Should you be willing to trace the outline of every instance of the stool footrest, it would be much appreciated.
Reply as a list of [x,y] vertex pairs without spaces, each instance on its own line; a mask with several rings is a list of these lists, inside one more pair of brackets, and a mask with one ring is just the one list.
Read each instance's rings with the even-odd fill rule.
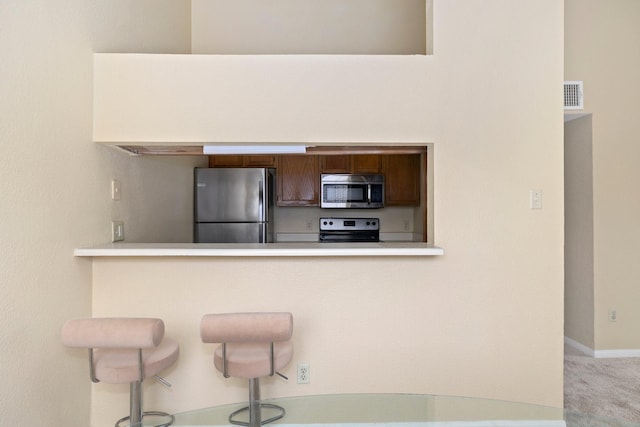
[[[265,420],[260,420],[260,425],[264,425],[280,419],[284,417],[286,413],[285,409],[281,406],[270,404],[260,404],[260,408],[269,408],[277,410],[278,414],[271,417]],[[244,426],[248,426],[251,424],[249,422],[236,420],[232,418],[241,413],[250,410],[249,406],[241,408],[235,411],[230,414],[228,419],[231,424]]]
[[[142,412],[143,420],[145,416],[150,416],[167,417],[170,419],[166,422],[161,424],[154,425],[153,427],[167,427],[173,424],[175,419],[173,415],[163,412],[155,411]],[[122,418],[116,422],[115,427],[127,427],[119,425],[126,421],[127,421],[132,417],[127,416]],[[136,427],[135,425],[130,427]],[[139,426],[138,422],[136,425]]]

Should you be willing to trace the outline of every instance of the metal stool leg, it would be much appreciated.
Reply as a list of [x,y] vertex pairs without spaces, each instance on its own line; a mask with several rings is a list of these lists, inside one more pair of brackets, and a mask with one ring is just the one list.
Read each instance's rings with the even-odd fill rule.
[[259,378],[249,379],[249,427],[260,427],[261,425],[260,393]]
[[[277,405],[260,403],[260,391],[259,378],[249,379],[249,406],[237,410],[230,414],[229,418],[229,422],[235,425],[239,425],[247,427],[258,427],[280,419],[284,417],[286,413],[285,409]],[[262,420],[261,408],[270,408],[279,411],[276,415],[265,420]],[[249,422],[241,421],[234,419],[235,416],[245,411],[249,411]]]
[[134,426],[140,424],[142,420],[142,381],[137,381],[130,384],[130,425]]
[[145,416],[157,416],[170,418],[167,422],[153,426],[156,427],[167,427],[173,424],[174,420],[174,416],[165,412],[153,411],[142,412],[142,381],[137,381],[130,383],[130,415],[120,419],[115,423],[115,427],[121,427],[121,423],[129,421],[129,427],[138,427],[142,425],[142,421]]

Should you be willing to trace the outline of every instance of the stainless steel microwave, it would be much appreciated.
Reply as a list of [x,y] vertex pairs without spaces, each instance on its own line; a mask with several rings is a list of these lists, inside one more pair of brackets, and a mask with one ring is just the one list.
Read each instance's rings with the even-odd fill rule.
[[340,208],[363,209],[380,208],[384,207],[384,197],[385,193],[384,184],[384,176],[379,174],[373,175],[349,174],[321,174],[321,208]]

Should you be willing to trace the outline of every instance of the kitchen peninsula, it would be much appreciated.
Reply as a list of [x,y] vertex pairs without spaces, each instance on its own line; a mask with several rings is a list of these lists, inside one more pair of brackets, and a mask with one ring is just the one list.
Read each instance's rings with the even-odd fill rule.
[[[441,286],[435,278],[446,259],[440,256],[415,256],[425,244],[413,242],[414,248],[402,247],[410,243],[361,244],[357,250],[354,244],[286,243],[240,245],[192,244],[135,244],[131,243],[76,250],[78,263],[91,265],[92,316],[97,317],[158,317],[164,320],[167,334],[180,341],[180,359],[164,376],[172,385],[171,389],[153,386],[145,396],[155,406],[174,412],[242,401],[246,396],[245,381],[220,382],[213,371],[211,350],[201,343],[198,331],[201,318],[205,313],[226,312],[285,311],[293,313],[295,360],[280,372],[291,379],[287,382],[274,377],[261,381],[261,392],[266,398],[357,391],[363,389],[352,378],[365,379],[371,371],[383,372],[401,354],[429,354],[433,340],[415,340],[413,325],[427,324],[439,305],[450,299],[448,286]],[[371,392],[397,391],[428,392],[428,374],[407,375],[402,371],[400,377],[395,373],[376,376],[376,381],[366,389]],[[119,412],[123,396],[108,387],[98,386],[93,388],[96,410],[107,415]],[[338,363],[332,352],[332,348],[347,348],[352,361],[359,353],[376,354],[375,358],[362,362],[358,371],[349,370],[350,363]],[[297,384],[295,378],[296,366],[299,362],[311,365],[312,379],[310,384]],[[398,342],[389,348],[386,337],[395,336]],[[372,330],[381,340],[371,339]]]
[[365,256],[369,257],[392,256],[435,256],[444,254],[444,249],[427,243],[413,242],[383,242],[361,243],[326,243],[304,242],[305,243],[233,244],[145,243],[118,243],[102,245],[88,248],[79,248],[74,251],[75,256],[86,257],[324,257]]

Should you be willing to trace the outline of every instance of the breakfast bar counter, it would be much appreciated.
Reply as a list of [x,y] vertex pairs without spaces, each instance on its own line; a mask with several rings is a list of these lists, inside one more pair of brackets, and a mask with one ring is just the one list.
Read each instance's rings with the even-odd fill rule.
[[74,255],[81,257],[312,257],[353,256],[357,257],[394,256],[437,256],[445,254],[443,249],[426,243],[416,242],[382,242],[360,243],[334,243],[297,242],[293,243],[280,243],[222,244],[188,243],[116,243],[75,249]]

